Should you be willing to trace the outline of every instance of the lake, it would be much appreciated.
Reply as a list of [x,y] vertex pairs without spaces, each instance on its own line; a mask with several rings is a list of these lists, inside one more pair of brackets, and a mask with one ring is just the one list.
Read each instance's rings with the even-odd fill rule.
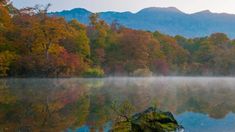
[[118,78],[84,79],[80,78],[64,79],[0,79],[0,132],[4,131],[20,131],[24,132],[33,131],[75,131],[79,132],[98,131],[108,131],[111,127],[114,114],[111,106],[114,101],[121,102],[127,101],[131,103],[135,109],[134,113],[142,111],[150,106],[155,105],[162,110],[172,112],[179,123],[184,126],[186,132],[235,132],[235,78],[221,78],[217,77],[213,78],[201,77],[161,77],[139,78],[129,78]]

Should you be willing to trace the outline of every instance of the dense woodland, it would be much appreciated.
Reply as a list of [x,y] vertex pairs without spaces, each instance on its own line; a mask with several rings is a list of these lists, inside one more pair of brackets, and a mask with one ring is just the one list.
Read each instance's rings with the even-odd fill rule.
[[235,75],[235,40],[231,40],[224,33],[215,33],[207,37],[195,38],[186,38],[182,36],[170,36],[157,32],[152,32],[129,29],[115,22],[109,25],[99,18],[99,14],[92,14],[90,17],[90,24],[86,25],[80,24],[76,19],[68,22],[63,18],[47,15],[47,11],[50,5],[44,7],[40,6],[36,6],[32,8],[16,9],[6,0],[0,0],[0,77],[91,77],[114,76],[128,76],[169,75],[188,75],[192,76],[201,75],[207,76],[218,75],[224,75],[229,76]]

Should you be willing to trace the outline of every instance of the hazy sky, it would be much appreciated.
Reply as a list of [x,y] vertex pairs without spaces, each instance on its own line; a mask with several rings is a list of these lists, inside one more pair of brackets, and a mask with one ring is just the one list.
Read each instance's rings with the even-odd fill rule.
[[45,4],[50,3],[52,4],[51,11],[57,11],[66,10],[79,7],[88,9],[89,10],[94,12],[107,11],[127,11],[136,12],[146,7],[172,7],[172,6],[176,7],[182,11],[188,13],[199,12],[197,11],[207,10],[207,9],[213,12],[217,12],[220,13],[222,12],[231,13],[235,14],[235,0],[12,0],[14,5],[18,8],[26,7],[27,6],[33,6],[36,4]]

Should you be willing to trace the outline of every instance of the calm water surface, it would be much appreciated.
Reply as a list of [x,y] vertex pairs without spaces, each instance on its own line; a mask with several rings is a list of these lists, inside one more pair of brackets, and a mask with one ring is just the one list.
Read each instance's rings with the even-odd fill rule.
[[19,131],[23,132],[34,131],[76,131],[80,132],[93,131],[108,131],[111,126],[111,121],[113,117],[113,113],[110,107],[113,101],[122,102],[128,100],[136,109],[135,113],[141,111],[156,103],[159,109],[173,112],[176,118],[185,128],[187,132],[235,132],[235,79],[231,78],[220,78],[164,77],[157,78],[116,78],[94,79],[4,79],[0,80],[0,132],[4,131]]

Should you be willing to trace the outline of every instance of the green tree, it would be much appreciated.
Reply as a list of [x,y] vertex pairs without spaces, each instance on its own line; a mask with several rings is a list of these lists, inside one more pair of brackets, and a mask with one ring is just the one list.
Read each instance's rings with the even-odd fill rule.
[[91,53],[91,57],[95,66],[99,66],[104,62],[105,54],[106,39],[107,35],[107,31],[109,30],[109,26],[102,20],[99,18],[98,14],[92,14],[90,17],[90,23],[87,29],[87,33],[90,40]]

